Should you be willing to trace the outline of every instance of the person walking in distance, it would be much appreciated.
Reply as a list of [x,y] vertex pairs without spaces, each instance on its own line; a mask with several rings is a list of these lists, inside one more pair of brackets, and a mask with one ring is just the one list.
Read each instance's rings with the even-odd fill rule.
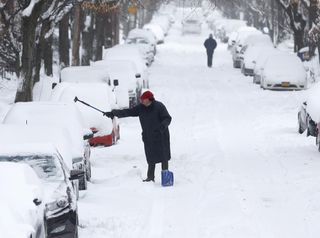
[[207,65],[208,67],[212,67],[212,60],[214,51],[217,46],[217,43],[215,39],[213,39],[213,35],[211,34],[208,36],[210,37],[205,40],[204,45],[206,49],[207,55]]
[[144,148],[147,161],[148,165],[147,178],[142,181],[147,182],[154,181],[155,177],[155,168],[157,163],[162,163],[162,171],[168,170],[168,162],[171,158],[170,145],[170,138],[168,126],[170,125],[172,119],[163,103],[156,101],[152,92],[150,91],[145,91],[140,97],[141,103],[134,107],[129,109],[113,110],[110,112],[105,112],[104,115],[112,119],[115,116],[119,118],[130,117],[139,117],[140,122],[142,129],[142,139],[144,143]]

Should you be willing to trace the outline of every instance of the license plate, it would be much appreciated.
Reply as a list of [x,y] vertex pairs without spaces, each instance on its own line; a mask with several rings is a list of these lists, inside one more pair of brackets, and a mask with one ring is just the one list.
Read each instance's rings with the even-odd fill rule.
[[290,83],[288,82],[282,82],[281,85],[283,87],[289,87],[290,85]]

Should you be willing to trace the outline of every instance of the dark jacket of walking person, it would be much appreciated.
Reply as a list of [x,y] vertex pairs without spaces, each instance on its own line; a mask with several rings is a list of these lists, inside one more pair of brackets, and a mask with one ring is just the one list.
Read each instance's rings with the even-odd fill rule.
[[208,67],[212,67],[212,60],[214,51],[217,46],[217,43],[215,39],[213,39],[213,35],[211,34],[210,34],[208,39],[205,40],[204,45],[206,49],[207,55],[207,63]]
[[168,126],[170,125],[171,121],[171,117],[163,103],[155,100],[153,94],[149,91],[145,91],[140,98],[141,102],[142,103],[132,108],[119,110],[113,110],[109,113],[104,113],[109,117],[115,116],[119,118],[128,117],[139,117],[140,122],[142,129],[142,139],[144,143],[145,154],[149,166],[148,169],[148,177],[145,181],[154,181],[154,176],[155,164],[162,163],[162,169],[167,171],[168,167],[168,162],[171,158],[170,145],[170,138]]

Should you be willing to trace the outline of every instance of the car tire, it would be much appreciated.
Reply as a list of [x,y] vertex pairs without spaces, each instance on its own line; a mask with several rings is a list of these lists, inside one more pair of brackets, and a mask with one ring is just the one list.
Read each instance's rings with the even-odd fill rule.
[[89,162],[88,161],[89,165],[86,173],[86,177],[87,181],[91,181],[91,163]]
[[299,134],[303,134],[304,130],[303,129],[300,120],[301,122],[300,117],[300,111],[298,114],[298,130]]
[[80,179],[79,180],[79,190],[87,190],[87,178],[86,174]]
[[79,221],[78,214],[78,210],[76,210],[75,215],[76,216],[75,219],[75,224],[74,229],[72,233],[72,236],[70,237],[74,238],[78,238],[79,236],[79,230],[78,232],[79,226]]

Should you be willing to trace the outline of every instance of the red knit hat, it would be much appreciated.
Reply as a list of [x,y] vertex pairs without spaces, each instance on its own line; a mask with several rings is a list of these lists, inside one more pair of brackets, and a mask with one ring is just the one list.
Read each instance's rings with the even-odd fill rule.
[[140,96],[140,100],[146,100],[144,99],[154,100],[154,96],[152,92],[150,91],[146,91]]

